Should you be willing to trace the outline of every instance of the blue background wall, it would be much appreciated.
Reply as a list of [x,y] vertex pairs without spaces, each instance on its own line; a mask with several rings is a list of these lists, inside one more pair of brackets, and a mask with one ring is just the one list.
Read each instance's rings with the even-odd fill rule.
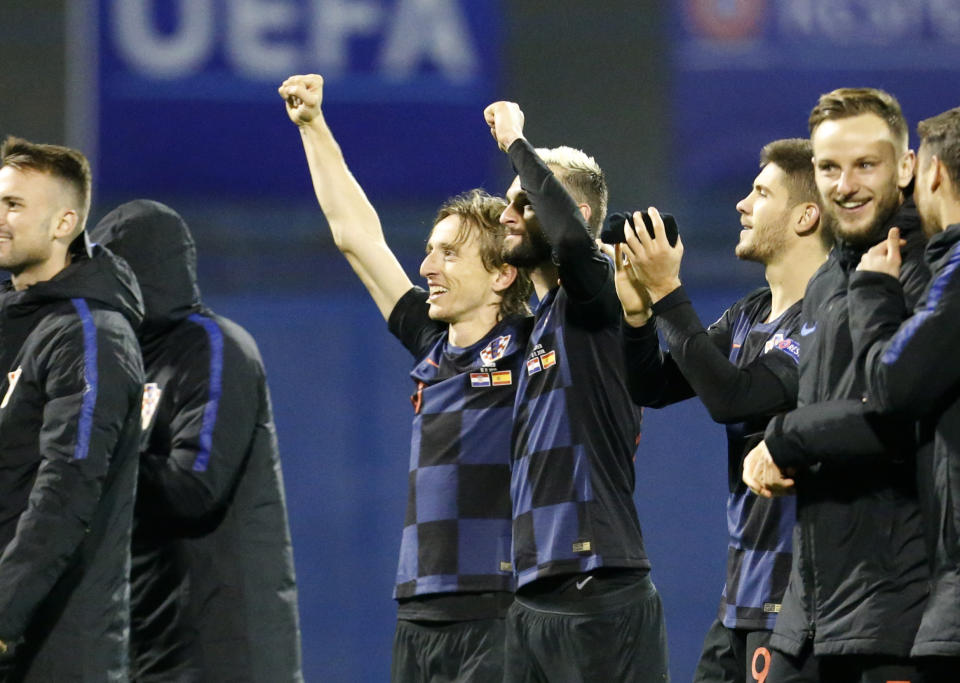
[[[77,146],[91,157],[96,174],[94,220],[121,202],[145,195],[166,202],[185,215],[198,239],[202,288],[211,307],[245,325],[258,340],[267,364],[280,436],[300,587],[305,669],[309,681],[386,681],[395,608],[390,598],[405,501],[411,359],[393,338],[333,245],[314,201],[298,135],[286,117],[275,88],[289,73],[318,72],[327,76],[326,109],[350,165],[381,214],[389,241],[414,277],[434,209],[449,194],[475,186],[502,192],[511,172],[482,123],[482,108],[494,99],[515,99],[527,113],[527,135],[537,145],[572,144],[595,155],[609,176],[612,209],[658,206],[677,216],[687,249],[682,274],[705,323],[717,317],[726,305],[762,282],[762,269],[731,257],[740,225],[733,205],[749,190],[760,146],[774,138],[806,135],[806,116],[819,94],[838,86],[886,87],[900,98],[911,123],[960,103],[960,0],[604,0],[208,0],[8,0],[0,22],[0,133]],[[637,459],[637,505],[666,609],[674,680],[689,680],[722,587],[725,558],[725,440],[695,401],[648,413]]]

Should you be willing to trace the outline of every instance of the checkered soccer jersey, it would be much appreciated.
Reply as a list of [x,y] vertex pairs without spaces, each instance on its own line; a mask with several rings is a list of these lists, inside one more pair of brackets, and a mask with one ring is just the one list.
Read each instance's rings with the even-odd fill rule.
[[[415,413],[411,440],[408,506],[403,530],[394,598],[398,599],[440,593],[514,590],[513,568],[510,560],[511,512],[509,495],[511,419],[518,377],[532,318],[512,318],[502,321],[478,343],[464,349],[450,345],[445,332],[433,336],[431,346],[410,374],[418,388],[412,398]],[[423,308],[422,290],[415,289],[397,305]],[[410,325],[406,331],[395,331],[409,349],[416,332]]]
[[[539,303],[525,361],[520,373],[514,421],[514,459],[510,482],[514,517],[513,535],[515,568],[520,586],[546,576],[584,572],[600,567],[650,568],[645,552],[633,497],[635,478],[633,458],[640,432],[640,410],[631,403],[623,378],[625,373],[619,339],[619,318],[591,325],[585,323],[584,305],[577,312],[563,288],[555,288]],[[600,296],[615,296],[612,280]],[[596,301],[585,305],[596,309]]]
[[[758,442],[757,435],[762,435],[770,415],[727,426],[731,490],[727,502],[727,519],[729,538],[726,582],[717,617],[727,628],[772,629],[789,579],[791,560],[792,535],[796,514],[794,495],[769,499],[757,496],[748,490],[741,480],[743,459],[747,451]],[[730,361],[743,368],[767,353],[781,353],[788,360],[784,365],[794,372],[799,359],[801,305],[798,301],[774,321],[763,323],[770,312],[771,299],[769,290],[763,289],[749,295],[730,308],[718,324],[730,324]]]

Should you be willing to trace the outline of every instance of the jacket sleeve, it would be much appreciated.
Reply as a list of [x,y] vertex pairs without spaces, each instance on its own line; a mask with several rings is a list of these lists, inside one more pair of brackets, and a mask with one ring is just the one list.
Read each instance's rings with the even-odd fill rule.
[[0,559],[0,640],[15,641],[22,636],[32,616],[76,556],[97,511],[113,457],[136,457],[136,453],[115,453],[116,447],[129,421],[138,419],[143,379],[139,352],[132,332],[100,327],[82,299],[76,305],[79,316],[56,332],[29,363],[45,399],[38,438],[40,461],[26,509],[19,519],[15,535]]
[[613,280],[613,266],[598,248],[578,206],[559,180],[525,139],[519,138],[510,146],[509,153],[511,161],[520,179],[521,186],[532,204],[540,227],[552,248],[554,261],[558,266],[560,281],[572,305],[584,319],[584,324],[615,325],[620,317],[620,308]]
[[834,467],[846,467],[876,463],[878,459],[889,461],[901,459],[904,453],[913,453],[915,445],[913,424],[910,420],[896,419],[875,413],[860,399],[839,399],[809,404],[773,418],[767,427],[764,439],[774,461],[781,470],[803,471],[819,465]]
[[212,319],[204,317],[197,323],[202,332],[194,336],[179,356],[183,361],[177,369],[177,381],[173,387],[164,387],[161,402],[169,401],[171,406],[169,413],[170,453],[159,453],[148,449],[141,458],[137,512],[144,518],[200,522],[217,519],[225,510],[245,465],[262,405],[267,401],[262,365],[252,339],[225,334],[220,325]]
[[960,316],[960,251],[956,251],[931,284],[926,298],[909,318],[899,282],[894,278],[877,273],[858,272],[851,278],[850,289],[851,334],[859,355],[865,358],[865,375],[868,401],[878,411],[904,413],[916,417],[928,412],[943,400],[944,395],[960,383],[960,362],[956,352],[957,327]]

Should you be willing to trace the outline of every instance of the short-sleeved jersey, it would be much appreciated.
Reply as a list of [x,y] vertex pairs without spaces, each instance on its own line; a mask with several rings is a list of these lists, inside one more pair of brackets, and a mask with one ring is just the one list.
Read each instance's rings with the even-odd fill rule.
[[398,599],[430,594],[514,590],[513,568],[510,557],[511,513],[509,493],[511,418],[522,360],[532,321],[530,317],[511,317],[500,322],[481,340],[465,349],[451,345],[445,329],[426,318],[425,291],[415,287],[399,301],[390,317],[390,329],[419,360],[410,375],[417,387],[412,399],[414,414],[409,467],[409,492],[394,597]]
[[[563,287],[554,288],[540,302],[519,382],[514,422],[514,457],[511,485],[514,520],[514,562],[520,586],[542,577],[587,571],[600,567],[649,568],[633,498],[635,479],[633,457],[639,436],[641,412],[630,400],[625,387],[618,318],[590,320],[585,306],[574,306]],[[614,296],[612,281],[602,294]]]

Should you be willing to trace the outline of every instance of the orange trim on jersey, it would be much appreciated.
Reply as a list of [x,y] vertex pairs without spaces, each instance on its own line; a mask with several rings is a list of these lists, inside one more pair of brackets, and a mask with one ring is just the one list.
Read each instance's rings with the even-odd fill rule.
[[413,406],[415,414],[419,414],[422,404],[422,391],[425,386],[425,382],[417,382],[417,390],[415,394],[410,397],[411,402]]

